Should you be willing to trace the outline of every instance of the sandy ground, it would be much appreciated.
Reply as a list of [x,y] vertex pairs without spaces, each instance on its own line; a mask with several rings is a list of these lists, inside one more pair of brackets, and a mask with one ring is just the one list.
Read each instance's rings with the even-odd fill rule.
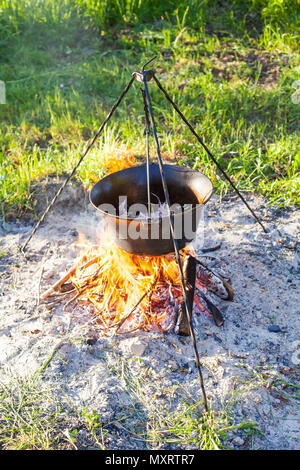
[[[99,216],[89,205],[87,196],[74,187],[70,187],[32,240],[24,256],[17,250],[32,229],[32,220],[15,220],[2,224],[0,231],[0,270],[1,282],[0,305],[0,341],[1,381],[7,381],[9,376],[32,374],[57,349],[44,374],[44,381],[51,385],[67,410],[70,406],[79,409],[95,410],[105,422],[116,420],[106,436],[106,448],[115,449],[147,448],[145,441],[133,439],[158,412],[179,409],[182,403],[192,397],[202,400],[190,337],[182,339],[171,332],[166,339],[162,334],[141,332],[113,337],[99,335],[95,321],[88,311],[75,303],[64,311],[63,307],[69,297],[64,295],[50,307],[39,301],[39,295],[75,263],[78,231],[83,232],[93,241],[101,223]],[[288,396],[296,393],[297,389],[279,385],[278,379],[299,385],[300,368],[299,345],[299,279],[300,273],[299,210],[270,208],[262,197],[247,196],[248,200],[261,218],[269,231],[266,235],[234,194],[219,200],[215,194],[206,206],[201,236],[195,245],[199,254],[203,255],[201,241],[203,234],[205,248],[221,243],[221,249],[207,254],[212,258],[203,258],[213,269],[229,276],[236,294],[233,303],[216,299],[216,303],[225,316],[225,325],[219,329],[208,317],[198,316],[195,320],[195,330],[204,373],[205,387],[213,409],[221,409],[239,387],[245,389],[231,410],[237,423],[247,419],[255,420],[263,434],[256,434],[250,438],[240,429],[228,436],[227,446],[238,449],[299,449],[300,429],[299,399]],[[278,391],[272,385],[272,375],[277,377]],[[255,371],[264,373],[265,381]]]

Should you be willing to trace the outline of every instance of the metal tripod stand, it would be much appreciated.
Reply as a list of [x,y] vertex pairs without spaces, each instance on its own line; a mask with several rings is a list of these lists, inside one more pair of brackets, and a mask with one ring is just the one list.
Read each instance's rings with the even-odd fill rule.
[[202,140],[193,127],[181,112],[157,78],[153,69],[145,70],[145,67],[157,57],[153,57],[143,66],[141,70],[133,73],[129,82],[114,105],[99,129],[89,143],[72,171],[62,185],[55,196],[46,209],[35,226],[27,239],[21,249],[25,250],[29,242],[43,221],[70,180],[74,175],[83,160],[86,156],[90,149],[98,138],[131,87],[135,79],[143,85],[142,91],[144,100],[144,105],[146,120],[146,129],[147,179],[148,216],[151,217],[150,189],[149,166],[149,143],[150,121],[155,142],[156,150],[165,200],[167,205],[171,234],[174,246],[174,250],[179,269],[180,278],[181,282],[184,302],[185,306],[193,345],[195,354],[195,360],[199,375],[200,384],[202,391],[205,410],[208,411],[208,405],[204,385],[199,356],[194,331],[192,319],[192,312],[188,302],[186,288],[177,240],[174,235],[174,219],[170,207],[170,201],[168,188],[166,182],[154,117],[151,100],[148,87],[148,83],[152,78],[158,87],[205,150],[211,159],[215,164],[225,179],[227,180],[265,232],[267,231],[257,216],[227,174],[222,168]]

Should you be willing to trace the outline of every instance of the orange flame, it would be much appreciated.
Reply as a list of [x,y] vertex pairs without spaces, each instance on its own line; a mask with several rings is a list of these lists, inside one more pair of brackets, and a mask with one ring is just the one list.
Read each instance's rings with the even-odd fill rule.
[[[136,160],[133,152],[131,147],[127,147],[126,149],[122,149],[114,148],[113,153],[110,153],[103,156],[103,164],[107,170],[107,174],[110,174],[136,165]],[[90,191],[95,183],[97,183],[100,177],[94,174],[87,170],[87,177],[93,182],[88,187],[88,191]]]
[[136,162],[134,155],[130,150],[129,148],[127,152],[123,151],[121,156],[119,152],[115,152],[113,156],[110,156],[109,160],[107,164],[109,174],[130,167],[135,166]]
[[[171,255],[150,257],[130,254],[118,247],[108,234],[103,234],[100,245],[92,245],[85,239],[86,250],[81,255],[75,272],[71,280],[81,294],[79,298],[92,302],[98,312],[100,320],[106,328],[118,325],[127,319],[130,324],[148,330],[153,328],[161,330],[165,325],[171,322],[175,303],[180,303],[182,294],[178,267],[175,257]],[[79,238],[81,246],[85,236],[81,233]],[[136,309],[132,313],[133,307],[139,303]]]

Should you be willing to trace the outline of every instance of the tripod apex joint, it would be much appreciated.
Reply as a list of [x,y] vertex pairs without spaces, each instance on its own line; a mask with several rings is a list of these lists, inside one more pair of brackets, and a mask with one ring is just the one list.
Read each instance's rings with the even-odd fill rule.
[[138,82],[143,83],[144,83],[144,80],[149,81],[154,77],[155,72],[152,69],[148,69],[150,70],[134,72],[132,75]]

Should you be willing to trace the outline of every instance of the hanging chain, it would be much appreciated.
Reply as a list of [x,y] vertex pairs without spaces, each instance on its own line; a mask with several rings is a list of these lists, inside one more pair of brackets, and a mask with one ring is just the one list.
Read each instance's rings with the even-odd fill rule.
[[151,203],[150,182],[150,169],[149,148],[149,142],[150,126],[149,113],[146,98],[146,94],[145,89],[142,88],[141,90],[143,98],[144,105],[145,119],[145,130],[144,132],[146,136],[146,154],[147,184],[147,192],[148,212],[148,216],[150,219],[151,215]]

